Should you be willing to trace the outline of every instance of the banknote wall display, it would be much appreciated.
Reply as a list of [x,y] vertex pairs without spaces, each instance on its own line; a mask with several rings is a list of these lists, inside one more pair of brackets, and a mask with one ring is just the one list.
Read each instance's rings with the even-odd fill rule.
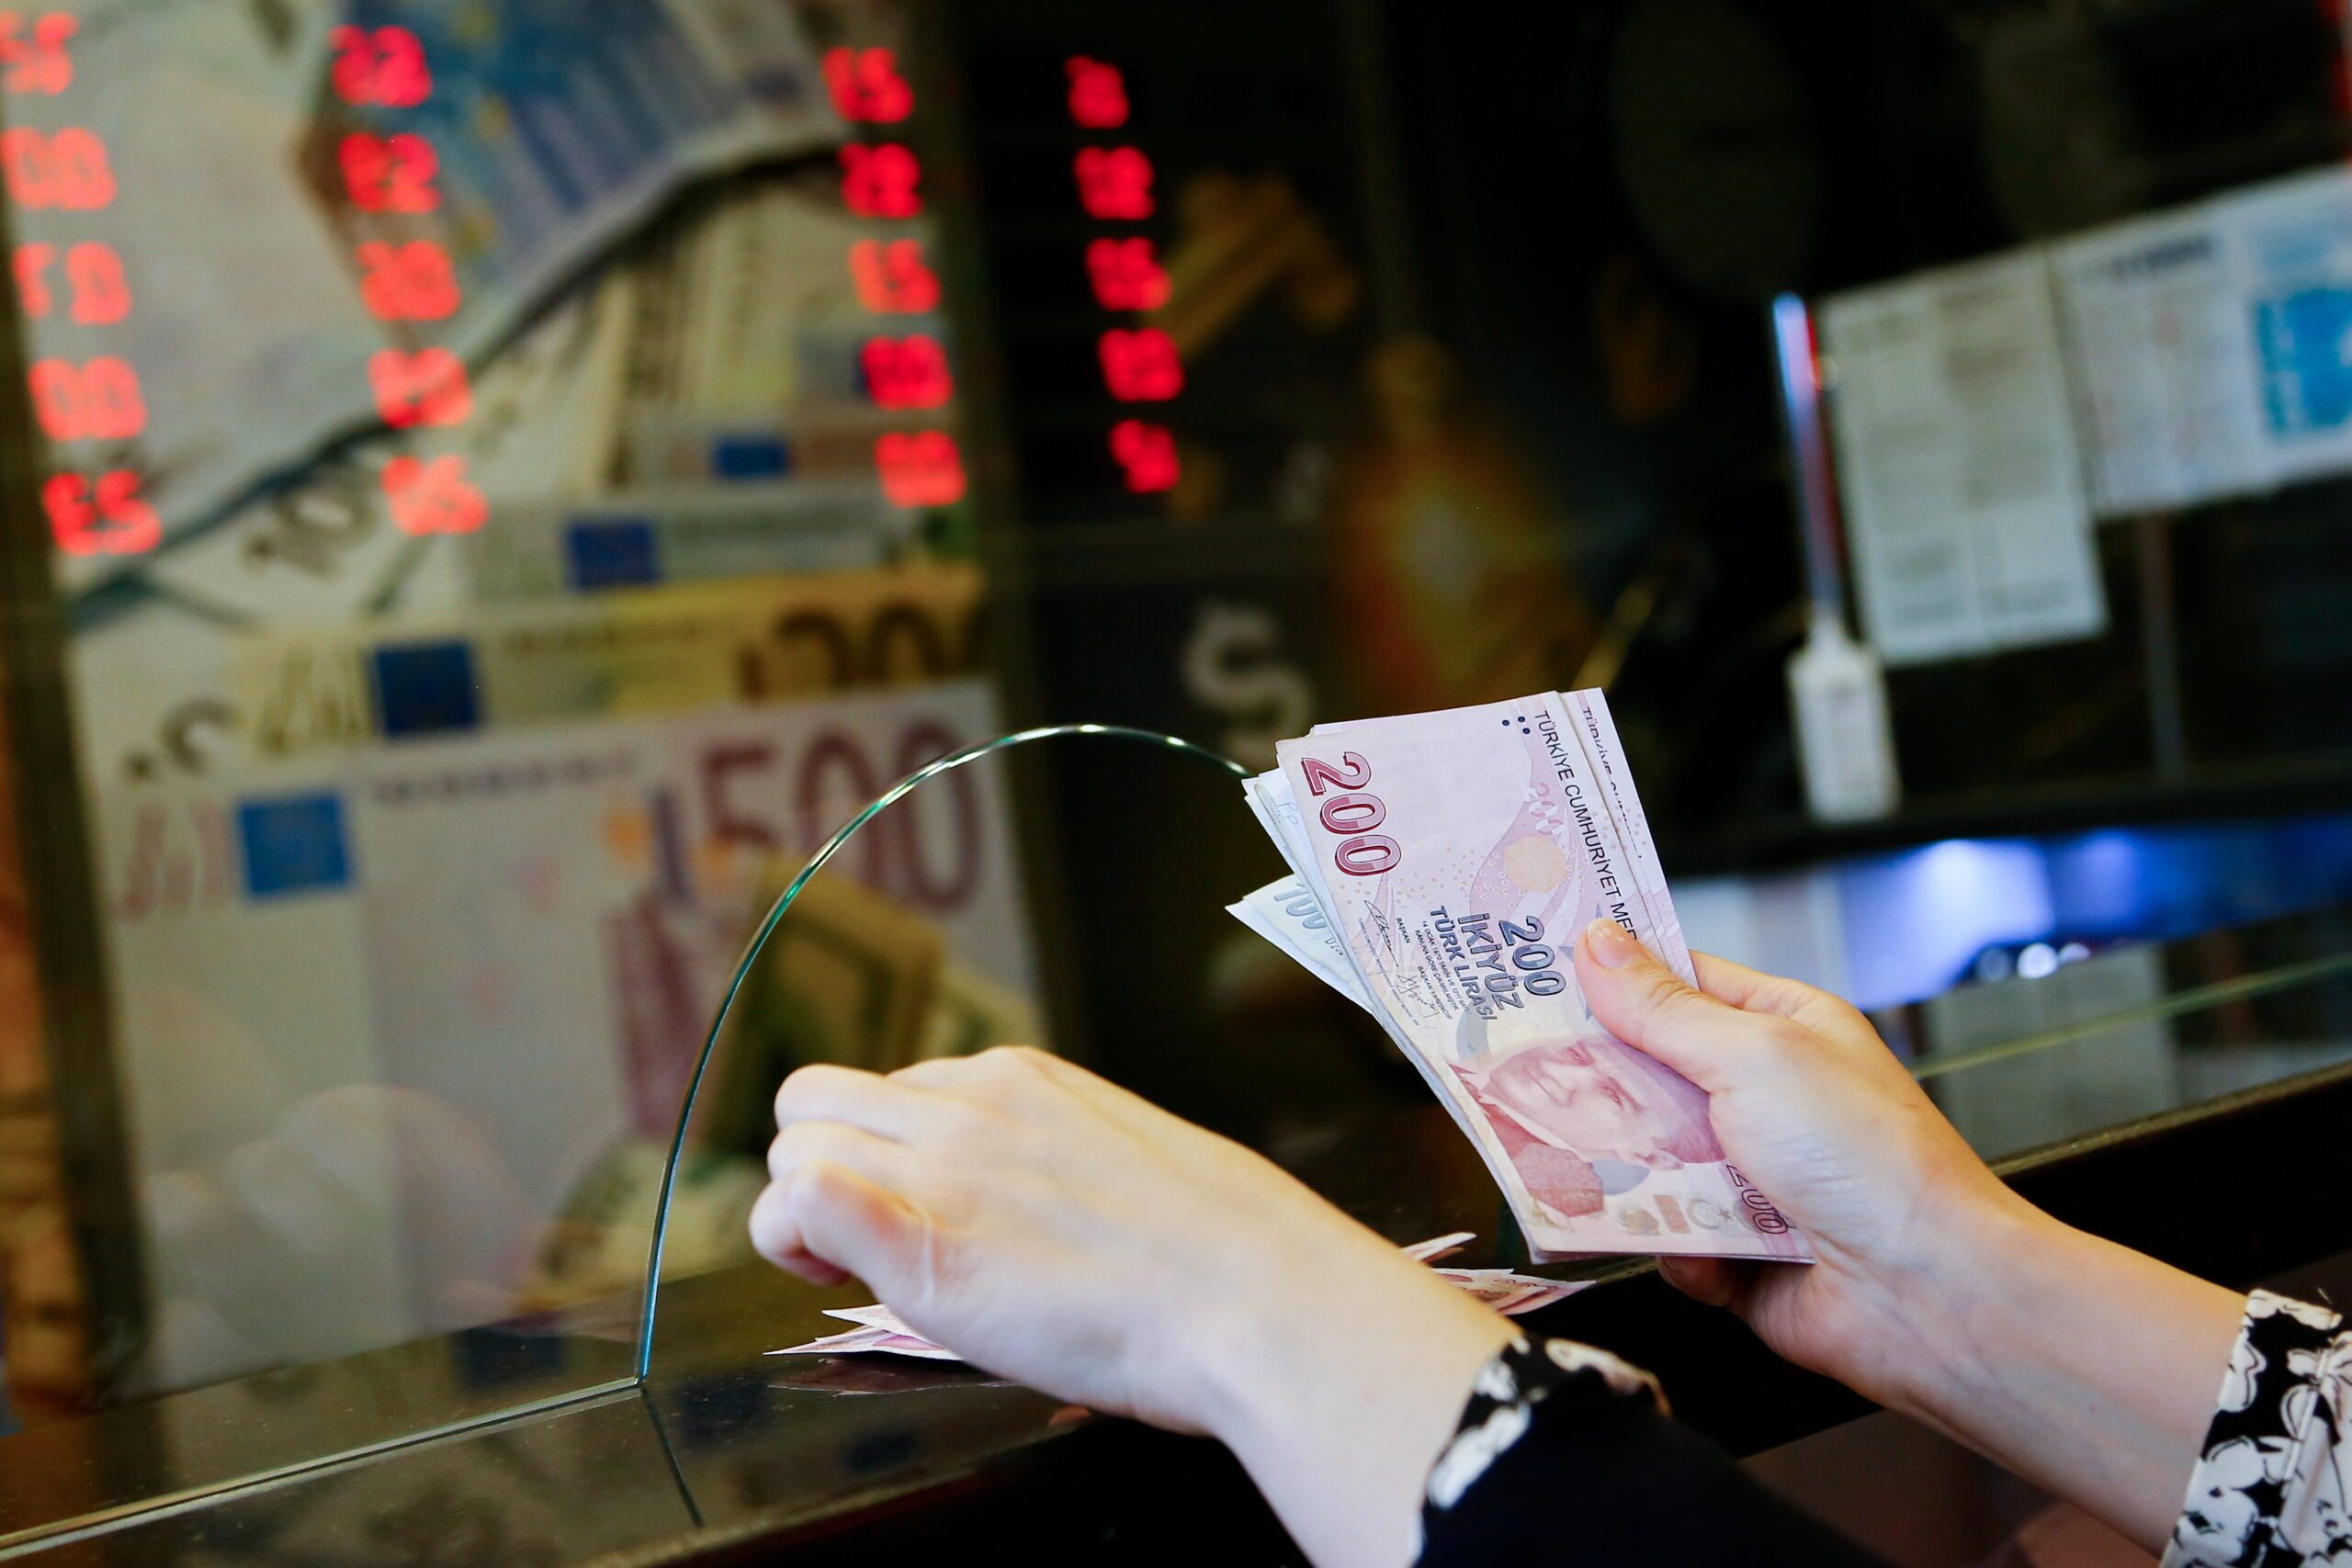
[[[818,0],[356,0],[119,7],[69,1],[0,19],[6,179],[39,478],[23,521],[48,540],[44,648],[75,743],[60,768],[85,825],[91,920],[54,935],[92,976],[117,1092],[111,1142],[71,1156],[114,1171],[136,1221],[93,1240],[139,1288],[99,1301],[83,1396],[106,1398],[322,1358],[633,1286],[686,1068],[751,921],[813,845],[903,773],[1006,727],[966,453],[967,367],[950,313],[921,41],[904,6]],[[820,1058],[885,1066],[1020,1039],[1048,1041],[1022,862],[1000,775],[969,773],[891,818],[814,887],[754,985],[680,1205],[679,1265],[702,1268],[739,1254],[759,1078]]]
[[[393,1341],[517,1309],[528,1289],[619,1285],[641,1269],[651,1182],[606,1227],[639,1239],[564,1237],[560,1267],[545,1257],[552,1217],[579,1221],[583,1193],[657,1174],[693,1056],[758,909],[804,854],[885,785],[922,761],[996,732],[1001,717],[985,685],[969,682],[762,707],[530,728],[242,769],[233,780],[101,791],[97,835],[134,1161],[164,1333],[154,1375],[173,1384],[264,1363],[290,1346],[311,1359]],[[880,1066],[1035,1032],[1023,876],[996,776],[982,769],[954,774],[854,842],[789,927],[769,968],[745,1049],[758,1051],[760,1076],[825,1058]],[[729,1156],[753,1179],[763,1139],[743,1145],[775,1080],[740,1085]],[[288,1235],[266,1223],[277,1207],[308,1203],[311,1224]],[[365,1313],[338,1304],[364,1281]]]

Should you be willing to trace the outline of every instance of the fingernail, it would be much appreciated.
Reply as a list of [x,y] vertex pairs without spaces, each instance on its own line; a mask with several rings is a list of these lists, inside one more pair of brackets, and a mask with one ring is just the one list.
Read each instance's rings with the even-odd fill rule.
[[1621,967],[1643,956],[1643,950],[1638,942],[1618,923],[1603,919],[1591,921],[1585,932],[1586,944],[1594,960],[1606,968]]

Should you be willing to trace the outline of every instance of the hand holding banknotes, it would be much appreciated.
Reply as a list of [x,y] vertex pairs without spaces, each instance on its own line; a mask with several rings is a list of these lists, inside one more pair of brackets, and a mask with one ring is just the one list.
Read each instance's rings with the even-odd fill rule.
[[[1283,767],[1250,781],[1246,798],[1293,872],[1231,911],[1362,1009],[1415,1066],[1485,1162],[1536,1257],[1649,1252],[1684,1292],[1738,1312],[1776,1351],[1941,1429],[2151,1544],[2167,1534],[2245,1299],[2054,1221],[2015,1197],[1975,1156],[1854,1009],[1819,990],[1690,953],[1603,699],[1555,692],[1486,707],[1323,728],[1278,748]],[[922,1342],[1076,1402],[1225,1440],[1316,1562],[1396,1564],[1411,1557],[1422,1486],[1450,1523],[1466,1489],[1541,1420],[1499,1348],[1514,1337],[1508,1322],[1332,1208],[1266,1161],[1052,1056],[1003,1050],[876,1076],[831,1066],[802,1069],[779,1092],[771,1181],[752,1220],[761,1252],[820,1284],[860,1276]],[[1592,1562],[1720,1561],[1750,1524],[1794,1548],[1754,1561],[1825,1562],[1818,1527],[1795,1528],[1721,1455],[1623,1412],[1549,1426],[1560,1493],[1509,1506],[1453,1535],[1464,1562],[1562,1537],[1598,1551],[1600,1514],[1634,1547]],[[1556,1341],[1542,1354],[1574,1377],[1606,1357]]]
[[1595,921],[1582,935],[1576,956],[1577,976],[1595,1018],[1619,1038],[1666,1063],[1709,1095],[1713,1123],[1731,1159],[1772,1197],[1814,1246],[1814,1268],[1772,1268],[1712,1258],[1662,1258],[1661,1272],[1690,1296],[1737,1312],[1777,1353],[1885,1403],[1900,1401],[1917,1331],[1941,1305],[1965,1299],[1965,1280],[1944,1277],[1971,1260],[1998,1222],[2030,1212],[1975,1155],[1854,1007],[1817,988],[1698,953],[1694,989],[1611,921]]

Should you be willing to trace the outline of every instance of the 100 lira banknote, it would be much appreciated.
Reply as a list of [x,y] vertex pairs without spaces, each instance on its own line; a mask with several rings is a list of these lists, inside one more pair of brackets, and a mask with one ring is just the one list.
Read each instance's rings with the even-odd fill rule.
[[1330,727],[1278,746],[1280,769],[1250,781],[1249,801],[1296,874],[1244,899],[1232,912],[1365,1009],[1406,1052],[1486,1160],[1540,1259],[1594,1253],[1662,1253],[1805,1260],[1811,1251],[1777,1209],[1730,1164],[1711,1125],[1706,1094],[1657,1060],[1611,1036],[1585,1004],[1570,955],[1581,929],[1598,918],[1618,922],[1689,983],[1696,976],[1607,705],[1598,693],[1546,694],[1489,705]]

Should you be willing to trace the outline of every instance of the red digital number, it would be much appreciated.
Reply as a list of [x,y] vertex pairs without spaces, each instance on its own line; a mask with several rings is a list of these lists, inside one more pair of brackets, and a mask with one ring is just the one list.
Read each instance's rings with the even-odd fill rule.
[[94,210],[109,205],[117,192],[105,142],[87,129],[67,128],[50,133],[21,126],[0,132],[0,164],[10,199],[26,209]]
[[1087,129],[1114,129],[1126,124],[1130,110],[1123,73],[1116,67],[1081,56],[1069,59],[1066,64],[1069,82],[1069,107],[1073,122]]
[[1089,243],[1085,259],[1097,300],[1105,310],[1144,311],[1156,310],[1168,301],[1171,290],[1168,275],[1158,260],[1153,241],[1143,238],[1120,239],[1100,238]]
[[867,240],[855,243],[850,254],[852,270],[862,305],[870,312],[880,314],[911,314],[927,312],[937,308],[941,299],[940,281],[925,261],[922,243],[912,240],[884,241]]
[[1146,154],[1135,147],[1087,148],[1077,152],[1074,168],[1082,207],[1091,218],[1107,220],[1138,220],[1151,217],[1157,207],[1153,196],[1154,168]]
[[37,415],[45,434],[53,442],[131,439],[144,432],[147,417],[136,372],[125,359],[103,355],[78,366],[68,360],[53,358],[35,362],[29,369],[28,383]]
[[364,132],[346,136],[340,144],[339,158],[348,197],[354,206],[364,212],[422,213],[436,209],[440,197],[433,183],[438,172],[437,155],[426,139],[409,132],[382,137]]
[[443,321],[455,313],[462,300],[461,292],[447,252],[435,242],[419,240],[401,243],[377,241],[361,243],[356,254],[363,273],[360,288],[362,299],[370,312],[382,321]]
[[899,338],[878,337],[867,340],[861,352],[861,365],[869,396],[877,406],[889,410],[932,409],[944,405],[953,397],[953,380],[945,353],[936,339],[924,334]]
[[62,473],[51,477],[44,486],[43,500],[53,538],[61,552],[70,556],[135,555],[153,550],[162,539],[160,516],[141,496],[141,479],[134,471],[119,470],[99,475],[94,487],[80,474]]
[[920,162],[910,149],[896,142],[873,145],[851,145],[842,148],[844,201],[854,213],[868,218],[902,219],[917,216],[922,210]]
[[[122,263],[112,247],[97,242],[85,242],[69,248],[64,260],[64,274],[71,297],[70,318],[79,325],[117,325],[128,317],[132,302]],[[55,299],[47,280],[47,271],[55,258],[55,247],[42,243],[28,243],[16,247],[14,271],[21,310],[29,319],[45,319],[55,307]]]
[[80,28],[76,17],[63,13],[47,13],[33,19],[28,38],[24,32],[24,17],[15,11],[0,11],[0,92],[55,96],[71,86],[74,72],[67,44]]
[[1122,401],[1166,401],[1182,392],[1184,378],[1181,358],[1173,340],[1160,328],[1148,327],[1132,330],[1115,329],[1102,333],[1098,348],[1106,386],[1114,397]]
[[389,428],[441,427],[463,423],[472,412],[469,383],[463,362],[447,348],[430,347],[411,351],[382,349],[370,356],[368,371],[379,415]]
[[75,323],[85,325],[109,325],[122,322],[131,311],[132,299],[123,265],[118,253],[108,244],[86,241],[71,247],[65,256],[64,270],[72,298],[71,317]]
[[348,105],[412,108],[426,101],[434,85],[421,41],[412,30],[401,27],[365,28],[345,25],[333,28],[329,41],[337,54],[330,74],[335,92]]
[[876,450],[876,463],[887,498],[895,505],[908,508],[946,506],[960,501],[966,493],[967,479],[958,446],[953,437],[942,432],[892,433],[878,438]]
[[895,124],[907,119],[915,106],[913,91],[898,71],[893,51],[884,48],[857,49],[839,47],[829,50],[824,59],[824,72],[832,101],[843,118],[854,123]]
[[1122,468],[1128,491],[1138,495],[1164,492],[1174,489],[1181,477],[1181,465],[1173,435],[1166,427],[1129,419],[1115,425],[1109,435],[1112,454]]
[[388,460],[381,473],[382,485],[395,526],[407,535],[421,536],[469,534],[478,531],[489,518],[488,502],[467,479],[465,460],[452,454],[429,459],[406,455]]
[[45,319],[53,308],[53,299],[44,276],[55,254],[54,246],[42,243],[26,243],[18,245],[14,253],[13,268],[20,309],[26,317],[35,320]]

